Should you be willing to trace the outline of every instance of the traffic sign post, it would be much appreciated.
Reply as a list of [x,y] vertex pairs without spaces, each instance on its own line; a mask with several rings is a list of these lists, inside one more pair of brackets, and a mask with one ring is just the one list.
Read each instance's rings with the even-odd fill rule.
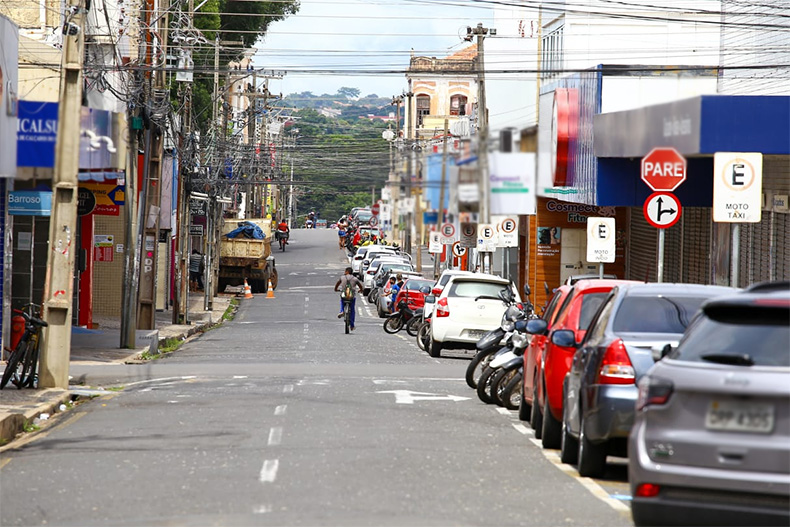
[[377,202],[373,204],[371,208],[371,212],[373,215],[374,216],[378,216],[380,212],[380,204],[381,203]]
[[762,197],[762,153],[740,153],[718,152],[714,154],[713,217],[713,221],[732,223],[732,252],[731,285],[737,287],[739,283],[740,223],[759,223],[761,219]]
[[468,223],[461,223],[460,232],[461,235],[460,238],[461,245],[468,248],[474,248],[477,244],[477,224],[470,222]]
[[447,245],[451,245],[456,241],[455,236],[455,228],[453,224],[449,223],[444,223],[446,224],[442,224],[440,231],[440,240],[442,244]]
[[428,252],[431,254],[440,254],[443,250],[443,246],[440,242],[440,233],[436,232],[431,232],[429,240]]
[[616,243],[615,228],[615,219],[610,217],[587,217],[587,249],[586,260],[589,262],[599,262],[599,276],[602,280],[604,273],[604,268],[603,263],[613,263],[615,260]]
[[665,148],[655,148],[648,153],[641,161],[641,178],[654,192],[672,192],[681,184],[686,180],[687,170],[687,164],[686,160],[678,151],[670,147]]
[[646,219],[651,225],[659,229],[657,274],[657,280],[659,283],[663,281],[664,259],[665,233],[665,229],[674,225],[679,219],[681,215],[682,209],[679,199],[673,194],[665,192],[655,192],[648,197],[643,206],[643,212]]
[[378,224],[378,217],[376,216],[372,216],[369,221],[369,225],[372,227],[376,227]]

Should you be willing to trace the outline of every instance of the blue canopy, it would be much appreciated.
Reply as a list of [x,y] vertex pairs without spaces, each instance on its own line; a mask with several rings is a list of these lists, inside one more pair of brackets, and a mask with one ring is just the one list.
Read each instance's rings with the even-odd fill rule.
[[259,226],[251,222],[247,221],[240,223],[238,227],[225,235],[229,238],[243,237],[251,239],[259,239],[261,240],[265,238],[265,234]]

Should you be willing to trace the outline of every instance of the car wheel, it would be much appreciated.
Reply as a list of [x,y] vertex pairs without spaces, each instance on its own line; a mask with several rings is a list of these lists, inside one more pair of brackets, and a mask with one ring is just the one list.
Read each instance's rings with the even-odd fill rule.
[[585,420],[582,418],[578,443],[578,456],[577,467],[580,475],[584,477],[598,477],[602,476],[605,470],[606,462],[606,443],[596,444],[589,441],[585,432]]
[[526,403],[524,396],[524,391],[523,378],[520,386],[521,394],[521,398],[518,415],[521,421],[529,422],[531,414],[532,409],[532,405]]
[[441,353],[442,345],[440,342],[437,342],[431,337],[428,344],[429,356],[436,358],[440,357]]
[[561,428],[560,458],[563,463],[570,464],[576,464],[578,459],[578,440],[570,434],[570,431],[567,425],[568,419],[568,403],[566,398],[564,396],[563,407],[563,418]]
[[533,386],[533,393],[530,423],[534,431],[535,439],[541,439],[542,435],[542,415],[539,406],[536,391]]
[[555,449],[560,447],[561,437],[561,424],[552,414],[548,402],[548,397],[544,397],[544,402],[542,414],[542,444],[543,448],[550,448]]

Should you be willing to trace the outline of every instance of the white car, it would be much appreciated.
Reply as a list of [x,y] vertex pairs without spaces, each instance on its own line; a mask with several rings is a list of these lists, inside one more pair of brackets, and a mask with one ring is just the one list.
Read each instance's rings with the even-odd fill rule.
[[388,267],[390,271],[394,273],[401,272],[413,272],[414,270],[412,265],[402,260],[380,258],[374,261],[372,266],[367,269],[363,274],[363,286],[364,294],[367,294],[374,285],[374,278],[381,267]]
[[368,251],[360,264],[360,275],[367,270],[371,262],[379,258],[394,259],[398,259],[410,262],[410,260],[403,255],[394,251],[383,251],[380,250],[376,251]]
[[368,246],[365,246],[358,249],[351,262],[352,272],[360,277],[363,271],[363,261],[369,261],[376,255],[394,255],[398,252],[393,247],[385,246],[372,245]]
[[519,293],[508,280],[494,275],[477,273],[452,274],[436,300],[431,319],[431,330],[428,350],[431,357],[439,357],[443,348],[473,348],[477,341],[488,331],[500,326],[502,316],[508,306],[498,297],[503,288],[510,288],[517,301],[521,301]]

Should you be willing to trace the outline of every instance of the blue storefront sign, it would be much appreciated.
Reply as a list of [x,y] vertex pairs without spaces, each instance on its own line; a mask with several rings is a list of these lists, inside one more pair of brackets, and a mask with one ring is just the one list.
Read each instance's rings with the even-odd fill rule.
[[19,101],[17,129],[17,167],[42,167],[49,168],[54,167],[55,149],[58,121],[58,103]]
[[33,191],[10,191],[8,194],[8,214],[12,215],[35,216],[50,216],[52,205],[52,191]]

